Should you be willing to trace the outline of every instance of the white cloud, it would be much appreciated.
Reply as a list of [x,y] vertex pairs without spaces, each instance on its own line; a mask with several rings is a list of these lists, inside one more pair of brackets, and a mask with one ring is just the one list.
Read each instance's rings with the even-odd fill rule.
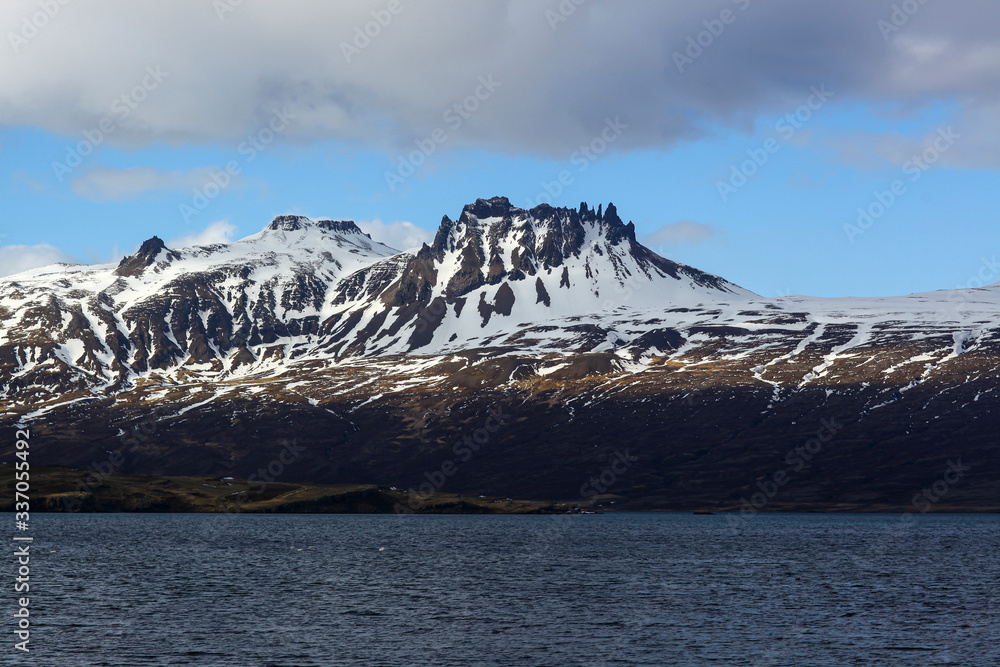
[[424,243],[433,241],[434,233],[407,221],[402,221],[391,223],[385,223],[377,218],[368,222],[357,222],[358,227],[364,232],[369,234],[374,240],[400,250],[409,250],[420,247]]
[[665,225],[653,232],[643,236],[643,242],[650,247],[673,246],[685,243],[697,243],[704,242],[718,235],[717,229],[708,224],[691,221],[684,221]]
[[204,230],[172,239],[165,244],[171,249],[224,243],[228,243],[232,241],[237,228],[226,220],[220,220],[210,223]]
[[[211,182],[212,168],[201,168],[188,171],[166,171],[151,167],[133,167],[122,169],[103,167],[93,167],[72,181],[71,188],[75,194],[94,200],[120,200],[129,199],[151,191],[162,190],[184,190],[201,187]],[[238,181],[238,177],[234,177],[230,183]]]
[[0,246],[0,277],[8,276],[32,269],[50,265],[59,262],[76,263],[74,259],[57,248],[45,243],[30,246],[26,245],[14,245]]

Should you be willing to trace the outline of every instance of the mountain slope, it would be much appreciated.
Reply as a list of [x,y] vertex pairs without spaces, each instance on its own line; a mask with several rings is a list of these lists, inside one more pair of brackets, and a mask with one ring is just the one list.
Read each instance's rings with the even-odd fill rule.
[[[457,220],[443,219],[433,242],[412,253],[400,253],[368,238],[351,222],[280,216],[259,234],[233,244],[171,250],[155,237],[117,266],[51,267],[0,279],[0,412],[7,424],[31,424],[38,462],[85,467],[115,458],[119,472],[280,477],[284,481],[426,485],[457,492],[589,501],[599,496],[635,507],[738,506],[783,473],[791,480],[770,503],[904,506],[958,460],[971,468],[949,487],[948,504],[983,507],[1000,496],[1000,457],[995,443],[998,409],[1000,287],[874,299],[761,298],[723,279],[660,257],[640,244],[615,209],[536,207],[528,212],[496,197],[466,206]],[[302,450],[293,462],[273,463],[291,440]],[[0,462],[9,462],[12,448],[0,448]]]
[[132,385],[133,380],[155,370],[205,369],[224,377],[258,358],[252,351],[280,340],[291,340],[317,332],[331,291],[341,277],[373,261],[399,252],[372,240],[350,221],[312,221],[300,216],[280,216],[261,232],[235,243],[170,250],[157,236],[145,242],[136,254],[126,258],[117,266],[78,267],[63,265],[27,272],[0,281],[0,373],[6,392],[35,384],[52,388],[54,394],[71,389],[119,390]]
[[624,224],[611,204],[606,212],[581,205],[579,210],[557,209],[543,205],[528,211],[511,206],[507,198],[494,198],[466,206],[457,222],[444,217],[433,243],[414,254],[384,260],[347,278],[338,303],[343,309],[323,325],[335,354],[347,349],[356,353],[438,353],[486,344],[523,329],[523,323],[534,323],[633,306],[691,305],[720,298],[747,298],[753,294],[718,277],[662,258],[636,242],[634,224]]

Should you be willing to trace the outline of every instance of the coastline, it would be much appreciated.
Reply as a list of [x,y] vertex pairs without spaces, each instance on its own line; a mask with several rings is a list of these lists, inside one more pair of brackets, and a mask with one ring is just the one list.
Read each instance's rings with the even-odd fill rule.
[[[544,514],[642,512],[657,513],[668,512],[736,516],[748,521],[756,514],[787,513],[897,514],[950,513],[1000,514],[1000,504],[984,506],[937,503],[924,512],[912,505],[890,504],[771,502],[763,509],[748,511],[737,502],[704,503],[697,500],[663,507],[653,499],[630,499],[617,496],[597,496],[595,504],[561,500],[532,500],[438,492],[427,498],[388,485],[370,484],[349,484],[333,485],[292,482],[264,482],[213,475],[173,477],[118,473],[104,474],[93,471],[51,466],[33,468],[31,493],[33,512],[122,513],[253,513],[460,514]],[[0,512],[14,511],[14,467],[8,464],[0,464],[1,483]]]
[[[456,494],[437,493],[427,498],[386,485],[366,484],[334,485],[252,481],[215,475],[172,477],[116,473],[104,474],[93,471],[49,466],[32,468],[30,496],[34,513],[328,513],[388,514],[392,513],[517,514],[555,514],[575,511],[569,504]],[[14,511],[14,467],[8,464],[0,464],[2,496],[0,512]]]

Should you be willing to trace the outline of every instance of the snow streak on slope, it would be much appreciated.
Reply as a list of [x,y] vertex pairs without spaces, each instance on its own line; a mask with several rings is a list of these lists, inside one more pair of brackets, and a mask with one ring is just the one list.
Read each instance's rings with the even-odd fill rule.
[[612,204],[605,212],[581,205],[579,209],[556,209],[544,204],[529,211],[513,207],[506,198],[494,198],[466,206],[457,222],[444,217],[434,242],[402,262],[395,259],[380,262],[348,279],[342,310],[329,320],[325,333],[331,334],[330,348],[338,355],[347,351],[356,354],[437,353],[472,346],[488,345],[531,324],[633,308],[655,309],[713,303],[721,299],[745,300],[753,294],[718,277],[659,257],[637,242],[633,225],[622,222]]
[[117,265],[82,267],[59,264],[0,279],[0,361],[12,375],[44,367],[62,373],[61,388],[88,386],[118,389],[154,369],[178,371],[188,366],[204,366],[218,372],[257,360],[262,344],[315,333],[329,303],[329,294],[341,277],[397,251],[364,235],[351,221],[311,220],[299,216],[280,216],[260,233],[234,243],[170,250],[156,237],[144,243],[138,252]]
[[636,241],[634,226],[621,220],[615,207],[518,209],[501,197],[466,205],[457,221],[444,217],[434,241],[414,253],[400,253],[365,236],[352,222],[281,216],[258,234],[230,244],[170,250],[155,236],[118,265],[48,267],[0,279],[0,394],[22,404],[126,391],[144,382],[183,387],[190,383],[247,383],[314,373],[343,364],[390,357],[399,368],[423,374],[414,364],[469,364],[474,359],[508,359],[498,377],[560,378],[589,373],[627,373],[633,380],[650,368],[763,387],[777,404],[792,392],[816,385],[834,386],[874,374],[881,382],[924,383],[992,341],[1000,323],[1000,287],[875,299],[762,298],[719,277],[660,257]]

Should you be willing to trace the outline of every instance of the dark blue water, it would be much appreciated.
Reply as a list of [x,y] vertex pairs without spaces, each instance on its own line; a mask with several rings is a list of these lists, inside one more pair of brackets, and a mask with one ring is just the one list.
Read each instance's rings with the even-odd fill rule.
[[25,660],[6,644],[0,662],[64,667],[109,665],[312,666],[343,665],[555,666],[640,665],[1000,665],[1000,516],[923,515],[909,524],[896,515],[763,515],[735,526],[724,515],[608,514],[561,517],[431,516],[55,515],[34,517],[32,653]]

